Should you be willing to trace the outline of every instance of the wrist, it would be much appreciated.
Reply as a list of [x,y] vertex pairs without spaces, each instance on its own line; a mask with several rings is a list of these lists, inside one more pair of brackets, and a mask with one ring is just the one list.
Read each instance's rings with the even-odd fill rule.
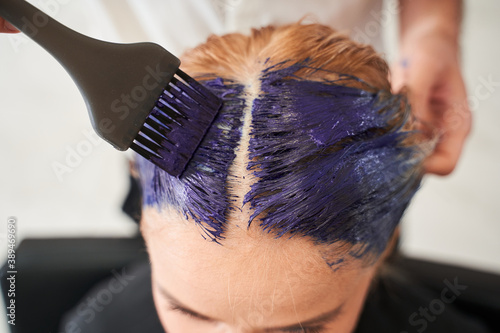
[[456,51],[458,54],[459,46],[459,35],[458,26],[451,24],[446,24],[438,19],[430,18],[426,18],[425,20],[421,20],[418,24],[414,24],[411,28],[406,29],[401,34],[399,41],[401,46],[405,46],[411,44],[419,44],[431,40],[435,40],[440,42]]
[[424,21],[408,30],[401,36],[399,44],[399,58],[409,60],[413,59],[426,58],[431,61],[436,65],[441,64],[443,67],[445,62],[449,64],[453,63],[459,65],[460,59],[459,34],[454,32],[452,29],[440,23],[434,22],[430,19]]
[[445,45],[448,49],[453,49],[457,54],[459,49],[459,39],[461,26],[463,6],[462,0],[399,0],[400,8],[400,45],[407,47],[413,43],[419,44],[430,40],[439,41]]

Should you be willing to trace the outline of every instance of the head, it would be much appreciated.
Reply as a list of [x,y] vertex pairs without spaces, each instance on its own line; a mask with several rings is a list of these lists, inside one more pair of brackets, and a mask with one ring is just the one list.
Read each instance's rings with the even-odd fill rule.
[[351,332],[360,313],[370,285],[389,248],[399,221],[422,179],[422,161],[429,144],[417,130],[404,96],[391,94],[387,65],[370,47],[358,44],[325,26],[295,24],[278,28],[270,27],[252,31],[250,36],[235,34],[213,37],[184,56],[183,69],[225,100],[223,107],[181,178],[172,177],[138,156],[136,162],[143,189],[143,215],[141,227],[151,258],[154,300],[162,323],[168,332]]

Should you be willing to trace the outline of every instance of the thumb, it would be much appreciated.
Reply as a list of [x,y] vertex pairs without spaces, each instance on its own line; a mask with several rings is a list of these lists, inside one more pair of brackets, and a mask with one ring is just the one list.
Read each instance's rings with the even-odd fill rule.
[[2,18],[0,18],[0,32],[9,33],[15,33],[19,32],[19,30],[15,28],[12,24]]
[[437,80],[436,75],[438,69],[431,69],[434,64],[418,59],[403,59],[396,64],[392,69],[391,78],[391,84],[394,92],[400,92],[406,88],[413,115],[419,120],[419,124],[426,124],[428,125],[433,123],[434,117],[430,109],[430,103],[433,86]]

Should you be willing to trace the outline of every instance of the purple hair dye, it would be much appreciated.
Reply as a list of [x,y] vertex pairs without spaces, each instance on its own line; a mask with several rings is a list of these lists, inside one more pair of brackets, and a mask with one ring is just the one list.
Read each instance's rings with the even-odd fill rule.
[[[259,226],[278,237],[285,235],[310,237],[318,244],[328,245],[341,241],[357,246],[353,256],[362,256],[368,252],[378,255],[382,252],[412,197],[419,186],[422,175],[419,167],[421,162],[417,147],[404,145],[403,140],[410,134],[402,129],[408,118],[409,106],[401,114],[401,105],[406,103],[403,97],[386,91],[377,91],[358,79],[344,75],[333,81],[318,81],[297,77],[293,74],[309,64],[303,63],[290,66],[271,67],[261,73],[261,94],[253,101],[248,168],[257,177],[244,199],[254,210],[248,225],[259,215]],[[180,180],[171,176],[138,156],[138,164],[143,186],[143,205],[172,206],[201,225],[207,236],[214,241],[222,240],[227,213],[233,199],[227,191],[228,170],[233,161],[240,140],[245,100],[242,95],[246,87],[231,81],[219,79],[205,82],[206,86],[223,99],[224,105]],[[351,87],[354,81],[367,89]]]
[[309,236],[319,244],[330,244],[341,241],[364,246],[352,255],[362,255],[367,252],[382,253],[412,196],[419,186],[421,175],[416,169],[419,161],[416,157],[415,147],[405,147],[402,143],[409,133],[400,131],[408,115],[409,109],[401,118],[400,111],[402,97],[382,91],[374,92],[344,85],[354,78],[342,75],[338,80],[320,82],[301,79],[292,75],[303,65],[296,65],[282,69],[264,71],[261,81],[262,96],[255,100],[253,108],[253,129],[250,140],[249,170],[253,170],[257,180],[245,198],[255,211],[249,222],[261,213],[265,215],[260,222],[260,226],[279,237],[287,234]]
[[210,81],[203,84],[223,100],[223,106],[192,158],[183,174],[181,179],[171,176],[142,157],[137,156],[137,163],[141,178],[142,188],[143,206],[156,206],[159,210],[166,205],[174,207],[186,216],[194,219],[197,223],[204,224],[203,229],[209,238],[216,241],[222,238],[225,221],[226,210],[230,208],[228,195],[225,184],[228,174],[228,170],[235,156],[235,150],[240,139],[243,111],[245,107],[245,99],[240,97],[245,87],[220,78]]

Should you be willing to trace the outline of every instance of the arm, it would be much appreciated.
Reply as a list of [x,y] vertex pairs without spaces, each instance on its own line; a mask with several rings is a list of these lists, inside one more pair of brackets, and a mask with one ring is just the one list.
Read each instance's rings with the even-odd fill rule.
[[471,127],[471,115],[467,101],[466,91],[460,69],[459,58],[459,38],[462,9],[462,0],[400,0],[400,51],[399,59],[392,69],[392,78],[393,88],[396,92],[404,86],[409,87],[409,96],[415,116],[431,127],[439,135],[439,141],[434,151],[424,163],[425,172],[441,175],[446,175],[452,172],[456,165]]

